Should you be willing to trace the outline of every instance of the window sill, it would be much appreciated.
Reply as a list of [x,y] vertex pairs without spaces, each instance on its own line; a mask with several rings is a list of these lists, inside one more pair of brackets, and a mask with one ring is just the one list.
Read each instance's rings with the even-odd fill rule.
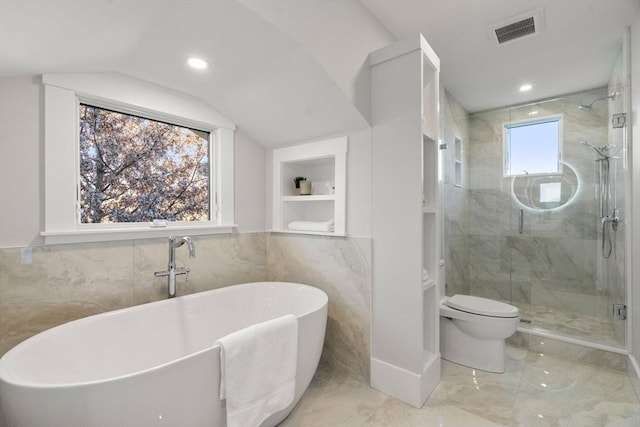
[[102,242],[125,240],[150,239],[157,238],[165,238],[171,235],[187,235],[191,236],[202,235],[229,234],[234,232],[238,226],[234,224],[232,225],[174,225],[162,227],[111,228],[97,229],[90,229],[56,232],[48,232],[46,231],[39,233],[44,237],[45,245],[79,243]]

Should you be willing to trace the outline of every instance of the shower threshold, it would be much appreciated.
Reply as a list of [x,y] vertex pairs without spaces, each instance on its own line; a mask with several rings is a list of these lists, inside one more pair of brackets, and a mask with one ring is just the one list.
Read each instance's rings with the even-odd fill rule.
[[624,325],[621,320],[573,312],[561,311],[540,306],[523,304],[519,306],[521,313],[521,320],[518,331],[580,345],[621,354],[627,353],[624,343]]

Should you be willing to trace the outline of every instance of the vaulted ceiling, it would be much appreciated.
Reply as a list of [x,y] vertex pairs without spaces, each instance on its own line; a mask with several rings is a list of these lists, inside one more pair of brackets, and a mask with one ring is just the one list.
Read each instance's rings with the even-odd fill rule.
[[[422,33],[441,58],[443,84],[469,111],[477,111],[605,85],[616,56],[620,52],[624,30],[630,24],[639,0],[201,0],[145,1],[141,0],[0,0],[0,78],[58,72],[117,72],[202,99],[238,125],[238,129],[266,147],[348,132],[368,127],[369,112],[367,53],[401,39]],[[541,8],[544,14],[544,29],[540,34],[498,47],[485,35],[487,26],[527,11]],[[196,72],[185,66],[186,57],[196,55],[208,60],[210,68]],[[534,89],[525,95],[517,91],[519,84],[529,81]]]

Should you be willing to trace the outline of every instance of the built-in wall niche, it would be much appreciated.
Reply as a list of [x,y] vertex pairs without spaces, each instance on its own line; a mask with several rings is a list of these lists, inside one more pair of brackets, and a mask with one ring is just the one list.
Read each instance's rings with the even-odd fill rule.
[[462,188],[462,170],[463,166],[462,161],[462,140],[456,137],[454,140],[454,186]]
[[[347,137],[335,138],[276,149],[273,154],[273,231],[303,234],[314,234],[336,236],[346,236],[345,206],[346,202],[346,167]],[[298,176],[304,178],[311,184],[310,195],[296,187],[295,180]]]

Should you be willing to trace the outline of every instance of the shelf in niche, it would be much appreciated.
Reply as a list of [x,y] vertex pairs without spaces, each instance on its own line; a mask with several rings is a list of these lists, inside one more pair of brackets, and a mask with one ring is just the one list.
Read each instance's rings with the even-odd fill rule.
[[429,290],[429,289],[434,287],[436,284],[436,282],[432,279],[428,279],[427,281],[423,281],[422,283],[422,287],[423,291]]
[[423,213],[431,214],[435,214],[436,213],[436,209],[433,207],[423,207]]
[[335,201],[335,195],[331,194],[325,195],[305,195],[283,196],[282,199],[283,201],[290,202],[294,202],[317,201]]
[[[282,233],[328,236],[346,236],[346,171],[347,137],[338,137],[325,140],[299,144],[274,150],[273,155],[273,222],[272,231]],[[334,218],[334,232],[321,232],[289,229],[288,224],[295,221],[326,221]],[[300,195],[294,188],[294,177],[305,177],[312,182],[312,195]],[[320,184],[319,188],[313,188],[313,183]],[[335,193],[327,194],[332,186]]]

